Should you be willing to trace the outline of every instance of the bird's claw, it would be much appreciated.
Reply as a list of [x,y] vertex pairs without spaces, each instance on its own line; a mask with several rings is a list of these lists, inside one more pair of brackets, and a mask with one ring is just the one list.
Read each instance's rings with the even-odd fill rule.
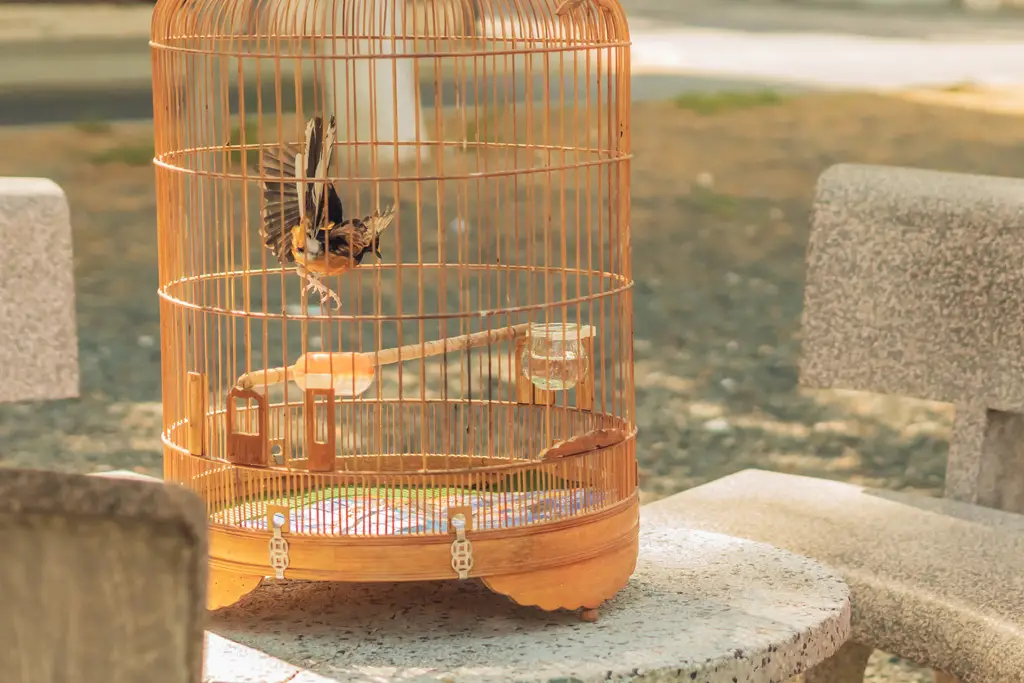
[[333,301],[335,310],[341,309],[341,301],[338,295],[317,279],[308,278],[307,291],[316,292],[320,297],[321,306],[325,304],[327,300]]
[[[343,307],[339,296],[334,292],[329,289],[325,288],[328,299],[333,302],[335,310],[339,310]],[[326,302],[322,294],[321,297],[321,304],[324,304]]]

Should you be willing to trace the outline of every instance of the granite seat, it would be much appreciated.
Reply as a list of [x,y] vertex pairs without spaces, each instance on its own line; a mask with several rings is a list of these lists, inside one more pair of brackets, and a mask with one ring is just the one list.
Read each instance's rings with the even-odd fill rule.
[[0,545],[4,550],[0,579],[0,680],[21,683],[72,681],[86,683],[198,683],[202,678],[207,566],[205,505],[198,497],[183,488],[159,482],[89,476],[45,471],[0,468]]
[[[75,314],[75,299],[70,211],[64,191],[50,179],[0,177],[0,246],[0,295],[0,403],[37,400],[51,400],[77,397],[79,392],[78,344]],[[24,237],[26,226],[31,226],[36,239],[47,246],[47,259],[26,259],[22,250],[6,247],[18,244]]]
[[802,326],[801,385],[814,389],[842,389],[914,397],[954,404],[956,416],[947,466],[945,500],[868,490],[841,483],[749,470],[691,490],[658,504],[658,510],[681,524],[770,543],[829,564],[841,572],[851,588],[853,640],[828,662],[806,675],[806,683],[861,683],[870,652],[876,647],[936,669],[936,681],[961,679],[967,683],[1007,683],[1024,680],[1024,515],[1024,479],[1024,312],[1024,180],[867,165],[837,165],[819,179],[812,215]]
[[1024,680],[1024,516],[944,499],[870,489],[834,481],[748,469],[651,504],[644,509],[651,521],[677,524],[763,542],[821,561],[838,571],[851,588],[853,642],[837,660],[807,675],[807,680],[823,683],[860,683],[870,651],[878,648],[958,677],[968,683],[1007,683]]

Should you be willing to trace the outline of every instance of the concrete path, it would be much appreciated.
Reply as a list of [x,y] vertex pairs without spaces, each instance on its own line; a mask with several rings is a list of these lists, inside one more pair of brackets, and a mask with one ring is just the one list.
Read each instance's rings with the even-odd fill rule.
[[[622,0],[632,19],[634,91],[636,99],[669,97],[688,90],[731,89],[756,87],[897,89],[968,82],[984,85],[1024,84],[1024,20],[1020,16],[976,17],[946,10],[913,11],[869,11],[716,0]],[[149,7],[128,5],[93,8],[52,5],[0,5],[0,125],[94,119],[150,117]]]
[[753,0],[620,0],[630,17],[650,19],[667,25],[720,29],[749,33],[839,33],[863,36],[933,40],[968,38],[973,40],[1016,39],[1024,35],[1024,17],[1023,13],[971,14],[950,8],[948,0],[870,0],[878,6],[871,8],[844,7],[845,0],[835,0],[835,6],[821,6],[830,0],[807,0],[797,3],[787,1]]
[[636,35],[632,56],[635,71],[702,74],[758,80],[787,82],[807,87],[834,88],[896,89],[919,86],[970,82],[982,85],[1024,84],[1024,33],[1020,38],[980,41],[969,37],[956,39],[888,38],[838,33],[770,32],[742,32],[724,29],[658,28],[656,21],[639,18],[632,23]]

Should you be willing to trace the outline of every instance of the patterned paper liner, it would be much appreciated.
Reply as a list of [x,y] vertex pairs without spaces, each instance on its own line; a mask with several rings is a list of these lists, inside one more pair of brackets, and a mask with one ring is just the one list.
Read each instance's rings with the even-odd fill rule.
[[[380,491],[369,494],[359,492],[310,501],[298,506],[292,505],[289,528],[290,533],[361,536],[366,535],[444,534],[448,531],[448,507],[471,507],[474,530],[511,528],[568,518],[600,506],[602,495],[597,491],[586,489],[565,489],[554,491],[507,492],[502,493],[462,491],[412,500],[401,492]],[[218,515],[222,522],[241,520],[241,526],[251,529],[266,530],[267,522],[264,505],[241,505]],[[270,504],[287,504],[287,501],[270,501]]]

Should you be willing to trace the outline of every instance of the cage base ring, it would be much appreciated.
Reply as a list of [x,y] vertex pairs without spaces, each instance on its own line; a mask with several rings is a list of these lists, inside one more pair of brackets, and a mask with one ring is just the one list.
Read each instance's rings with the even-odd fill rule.
[[545,611],[568,610],[582,610],[582,618],[586,621],[596,621],[598,608],[626,585],[636,566],[639,549],[639,536],[637,535],[611,552],[569,564],[513,574],[484,577],[483,582],[491,591],[505,595],[520,605],[537,607]]
[[[503,594],[519,604],[538,607],[543,610],[594,610],[625,586],[634,569],[638,555],[639,501],[635,494],[612,509],[562,522],[515,529],[470,533],[476,559],[470,577],[480,578],[494,592]],[[290,562],[285,579],[357,582],[392,582],[454,579],[450,554],[451,537],[439,536],[351,537],[347,538],[289,534]],[[274,574],[265,555],[269,533],[214,525],[210,527],[210,582],[208,592],[209,610],[230,606],[255,589],[263,578]]]

